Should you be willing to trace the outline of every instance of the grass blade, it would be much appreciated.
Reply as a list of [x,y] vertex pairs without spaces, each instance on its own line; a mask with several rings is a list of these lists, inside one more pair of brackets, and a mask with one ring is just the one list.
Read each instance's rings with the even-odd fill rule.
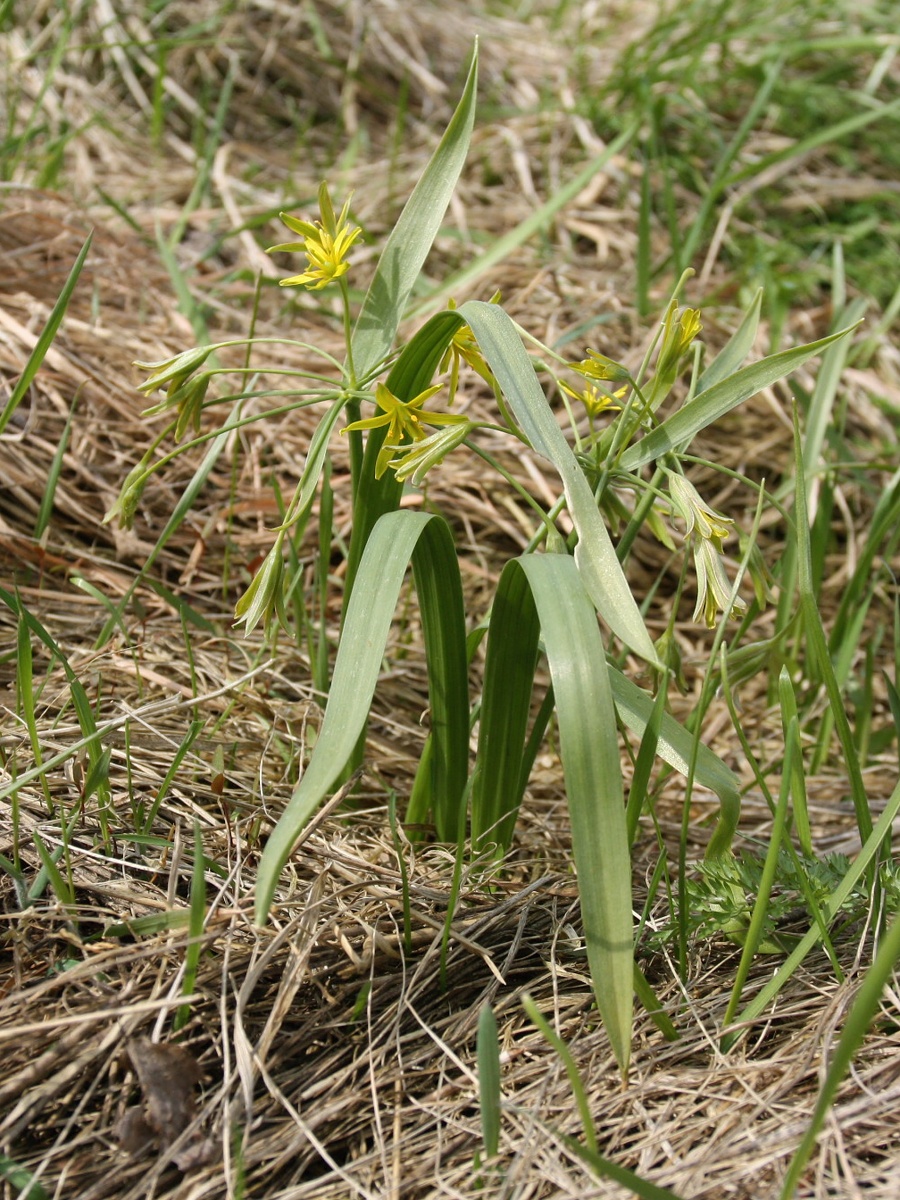
[[9,421],[22,401],[42,364],[60,326],[91,246],[92,232],[87,238],[75,261],[67,279],[16,385],[13,390],[0,416],[0,435],[4,431]]
[[[696,742],[695,737],[669,714],[663,712],[655,752],[687,778],[693,770],[693,781],[714,792],[721,802],[721,815],[708,847],[712,854],[729,846],[740,814],[741,802],[739,777],[706,746]],[[617,713],[625,726],[638,736],[643,737],[653,717],[654,699],[615,668],[609,666],[609,677]]]
[[792,1160],[781,1191],[781,1200],[791,1200],[841,1082],[851,1065],[853,1057],[860,1046],[878,1009],[884,989],[892,977],[900,955],[900,917],[896,917],[882,940],[872,965],[866,973],[846,1020],[825,1079],[822,1085],[810,1125]]
[[411,315],[418,315],[430,310],[441,300],[470,287],[476,281],[549,224],[560,211],[585,189],[592,179],[617,155],[621,154],[639,128],[639,121],[634,121],[626,129],[607,145],[602,153],[591,161],[567,183],[563,185],[538,208],[514,228],[492,243],[489,249],[450,278],[443,281]]
[[476,1047],[480,1113],[485,1157],[489,1160],[497,1155],[499,1148],[501,1117],[501,1080],[499,1038],[496,1020],[489,1004],[485,1004],[479,1017]]
[[[834,919],[860,879],[876,860],[886,838],[890,836],[893,821],[900,810],[900,783],[894,790],[870,835],[839,885],[821,906],[823,918],[829,925]],[[737,1017],[736,1025],[741,1026],[755,1019],[778,994],[822,936],[817,926],[810,929],[771,979]],[[722,1038],[722,1046],[725,1051],[732,1046],[742,1031],[738,1029]]]
[[753,301],[744,316],[739,327],[697,382],[696,394],[700,394],[730,376],[741,367],[754,345],[760,317],[763,292],[762,288],[757,290]]

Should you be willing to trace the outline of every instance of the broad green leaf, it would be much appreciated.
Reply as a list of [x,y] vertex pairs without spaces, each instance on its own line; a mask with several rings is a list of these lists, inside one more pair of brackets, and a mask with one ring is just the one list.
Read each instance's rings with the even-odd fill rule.
[[[521,711],[530,699],[534,670],[534,630],[538,624],[555,695],[560,750],[572,829],[572,840],[589,966],[598,1007],[619,1065],[626,1072],[630,1055],[633,1002],[633,939],[631,871],[616,720],[604,648],[592,603],[573,558],[564,554],[523,555],[507,564],[501,576],[490,623],[476,780],[473,787],[473,825],[485,829],[485,818],[477,818],[476,807],[484,803],[491,817],[505,817],[493,792],[505,790],[500,773],[523,747]],[[503,665],[514,663],[516,647],[520,647],[522,664],[514,678],[505,679],[502,670],[487,665],[497,653]],[[503,704],[510,705],[509,730],[502,729]]]
[[513,559],[502,572],[492,606],[488,633],[479,721],[478,749],[472,791],[471,837],[476,854],[485,844],[494,843],[502,853],[510,845],[527,779],[522,777],[521,765],[524,751],[539,644],[540,622],[526,576]]
[[73,265],[72,269],[28,360],[0,416],[0,435],[5,430],[6,426],[26,394],[50,348],[63,319],[69,302],[91,246],[92,232],[87,238]]
[[834,343],[850,335],[857,326],[851,326],[811,343],[779,352],[741,369],[698,394],[655,429],[625,451],[619,460],[619,466],[628,471],[634,471],[672,450],[685,450],[696,434],[766,387],[783,378]]
[[399,324],[404,315],[408,299],[441,224],[467,155],[474,119],[477,84],[478,51],[476,42],[467,79],[461,100],[434,154],[426,167],[386,243],[356,322],[351,341],[354,368],[358,382],[365,381],[390,351]]
[[439,837],[456,839],[464,819],[463,802],[468,772],[468,704],[462,588],[452,534],[442,517],[406,511],[387,514],[375,527],[361,561],[337,653],[328,702],[312,756],[282,816],[267,843],[259,865],[255,913],[258,924],[265,921],[281,871],[301,830],[343,771],[365,726],[381,668],[390,629],[410,560],[414,569],[428,660],[429,694],[432,722],[432,803]]
[[516,328],[510,317],[499,306],[470,300],[458,310],[471,329],[513,412],[534,451],[551,461],[561,478],[570,514],[578,534],[575,559],[585,587],[602,619],[626,644],[650,662],[657,663],[655,650],[614,549],[591,489],[548,404]]

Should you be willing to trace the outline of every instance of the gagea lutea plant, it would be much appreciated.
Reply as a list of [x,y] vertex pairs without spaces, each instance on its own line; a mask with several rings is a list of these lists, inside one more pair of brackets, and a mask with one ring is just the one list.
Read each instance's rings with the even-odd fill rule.
[[[643,522],[674,547],[673,530],[692,551],[698,584],[697,618],[711,625],[745,611],[724,559],[732,522],[709,507],[683,475],[682,456],[699,430],[817,354],[848,331],[744,365],[758,325],[759,297],[722,353],[699,375],[701,314],[672,300],[664,314],[653,353],[637,374],[595,350],[573,363],[540,346],[540,372],[499,298],[447,306],[398,347],[395,339],[415,282],[442,220],[467,154],[475,111],[477,51],[458,108],[384,247],[360,309],[354,314],[348,283],[360,230],[353,223],[349,196],[336,214],[327,184],[320,186],[318,218],[281,217],[298,240],[271,248],[307,259],[281,286],[339,291],[346,347],[343,364],[322,353],[323,371],[301,381],[294,370],[277,406],[322,409],[303,469],[267,556],[236,605],[236,618],[248,629],[277,619],[296,635],[287,603],[286,540],[313,507],[335,436],[349,441],[354,510],[340,634],[324,717],[310,760],[261,857],[256,890],[256,919],[265,922],[283,868],[302,829],[323,799],[360,761],[367,718],[404,580],[411,564],[427,658],[431,729],[406,813],[411,825],[430,819],[437,839],[500,858],[510,845],[535,754],[553,712],[563,767],[587,952],[598,1007],[621,1069],[629,1062],[633,1003],[633,934],[629,837],[623,794],[618,724],[641,738],[653,717],[657,754],[717,794],[722,804],[709,853],[727,855],[739,813],[738,782],[732,772],[669,715],[654,719],[654,698],[610,663],[606,639],[611,638],[654,669],[664,666],[629,586],[607,526],[615,521],[622,546]],[[556,471],[559,501],[546,512],[505,473],[506,481],[535,512],[530,550],[506,562],[489,613],[466,614],[452,528],[442,516],[400,508],[404,488],[420,486],[451,454],[472,453],[497,466],[479,443],[483,430],[500,431]],[[141,390],[165,395],[149,412],[173,414],[126,482],[110,516],[131,524],[147,479],[174,453],[212,435],[200,433],[202,415],[227,400],[215,395],[217,351],[238,341],[194,347],[164,362],[137,364],[148,373]],[[453,408],[460,370],[473,370],[494,392],[493,420],[479,421]],[[279,363],[264,360],[278,340],[258,338],[244,375],[278,373]],[[531,722],[535,670],[543,657],[550,673],[551,691]],[[688,367],[692,372],[688,399],[661,421],[659,411]],[[481,694],[470,695],[468,664],[483,638],[486,648]],[[232,398],[224,429],[235,423],[249,391]],[[160,456],[163,443],[191,432],[192,440]],[[477,750],[470,757],[470,727],[477,704]],[[569,416],[568,437],[557,418],[558,401]]]

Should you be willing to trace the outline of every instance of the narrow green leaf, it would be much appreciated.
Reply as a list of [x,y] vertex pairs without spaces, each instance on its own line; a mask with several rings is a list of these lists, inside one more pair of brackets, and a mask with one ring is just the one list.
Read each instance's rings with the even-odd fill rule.
[[[20,612],[17,624],[17,645],[16,678],[22,717],[29,735],[35,766],[42,767],[43,757],[39,734],[37,729],[34,699],[33,668],[33,659],[29,628]],[[55,809],[45,772],[40,777],[44,798],[48,811],[52,814]]]
[[840,1036],[818,1098],[809,1127],[790,1164],[781,1192],[781,1200],[791,1200],[795,1192],[841,1082],[851,1067],[852,1061],[878,1011],[884,989],[892,978],[900,957],[900,917],[895,917],[879,946],[878,951],[858,990]]
[[187,909],[174,909],[159,913],[153,913],[106,926],[103,937],[130,937],[153,936],[163,932],[168,932],[189,927],[191,922],[191,911]]
[[795,441],[795,488],[794,521],[796,540],[798,583],[803,626],[810,655],[817,666],[828,697],[831,713],[843,751],[860,839],[864,843],[872,831],[872,819],[861,766],[846,711],[842,692],[837,679],[816,597],[812,574],[811,547],[806,498],[807,492],[796,405],[794,415]]
[[[702,743],[697,746],[694,760],[694,736],[669,714],[663,712],[657,744],[657,754],[686,777],[690,774],[692,763],[694,781],[714,792],[721,802],[721,813],[707,853],[714,857],[729,846],[740,815],[741,802],[739,778],[721,759]],[[653,716],[654,699],[615,668],[609,667],[609,677],[617,712],[624,725],[639,737],[643,736]]]
[[103,648],[119,624],[136,590],[147,576],[157,558],[171,538],[181,525],[203,487],[230,438],[232,431],[240,422],[241,407],[238,403],[220,431],[210,442],[209,448],[195,471],[155,544],[132,582],[126,590],[121,600],[105,624],[95,644],[95,649]]
[[72,424],[81,390],[80,386],[76,391],[69,408],[62,434],[53,456],[36,521],[33,535],[36,540],[41,539],[48,525],[52,513],[53,503],[65,453],[68,447]]
[[[893,821],[900,812],[900,785],[898,783],[868,838],[839,885],[821,906],[824,920],[830,924],[867,870],[875,862],[885,840],[891,833]],[[722,1038],[723,1049],[728,1050],[741,1034],[743,1027],[756,1018],[777,995],[821,938],[817,924],[809,930],[772,978],[736,1018],[737,1031]]]
[[[798,741],[796,750],[791,759],[791,790],[793,802],[794,823],[801,850],[806,857],[812,858],[814,853],[808,809],[805,776],[803,765],[802,751]],[[788,733],[792,722],[799,720],[796,698],[787,666],[782,665],[778,680],[778,690],[783,732],[785,739],[786,752],[783,770],[787,770],[787,759]]]
[[852,326],[808,344],[779,352],[741,369],[701,392],[656,428],[626,450],[618,461],[623,470],[634,471],[674,449],[684,451],[696,434],[757,393],[787,375],[837,341],[850,335],[857,326]]
[[585,587],[602,619],[628,646],[653,663],[657,662],[655,649],[617,557],[592,491],[548,404],[514,323],[499,306],[470,300],[458,310],[471,329],[513,412],[534,451],[548,459],[560,475],[571,517],[578,533],[575,559]]
[[48,1193],[40,1182],[31,1172],[3,1154],[0,1154],[0,1178],[6,1181],[21,1200],[49,1200]]
[[[200,822],[195,817],[193,825],[194,841],[189,916],[189,938],[185,953],[185,963],[182,987],[182,996],[191,996],[194,991],[202,949],[202,941],[206,912],[206,898],[205,863]],[[189,1019],[191,1010],[190,1003],[185,1003],[177,1010],[172,1027],[177,1030],[183,1027]]]
[[146,834],[150,832],[158,811],[170,788],[185,757],[203,729],[205,722],[198,719],[191,722],[182,740],[174,754],[163,779],[155,795],[143,822],[142,832]]
[[71,886],[63,877],[57,865],[57,860],[63,851],[61,847],[55,858],[47,848],[36,829],[32,835],[46,875],[60,903],[65,906],[71,906],[74,902],[74,896]]
[[[805,421],[806,429],[803,447],[803,459],[807,480],[807,505],[811,506],[821,465],[822,449],[827,433],[832,427],[834,412],[834,402],[851,345],[847,338],[830,345],[823,355]],[[862,319],[869,302],[865,298],[859,297],[840,316],[848,327],[857,325]]]
[[74,263],[69,275],[15,387],[12,392],[0,416],[0,434],[2,434],[17,408],[22,401],[42,364],[61,324],[78,279],[83,267],[91,245],[92,232],[87,238]]
[[564,184],[533,212],[510,231],[491,243],[488,249],[450,278],[442,281],[412,315],[418,315],[432,309],[440,301],[469,287],[541,230],[546,228],[557,214],[587,187],[591,180],[606,167],[613,158],[621,154],[640,127],[640,120],[635,120],[620,134],[608,144],[600,155],[590,160],[574,177]]
[[665,1188],[657,1186],[628,1169],[621,1166],[578,1142],[574,1138],[566,1137],[565,1142],[569,1149],[574,1153],[601,1178],[607,1178],[629,1190],[640,1200],[683,1200],[677,1194]]
[[459,104],[435,152],[415,187],[386,244],[357,319],[352,338],[352,356],[358,382],[366,380],[389,352],[412,290],[443,219],[467,155],[474,120],[477,84],[478,50],[476,42],[465,87]]
[[779,855],[781,850],[786,828],[792,774],[800,758],[799,739],[799,724],[795,714],[788,723],[785,740],[785,759],[779,797],[776,806],[766,854],[738,967],[723,1022],[727,1027],[733,1019],[754,958],[760,945],[772,888],[775,881]]
[[753,301],[744,316],[738,328],[717,356],[701,376],[696,386],[695,395],[700,394],[730,376],[739,369],[754,345],[760,317],[763,294],[763,288],[758,288]]
[[489,1004],[484,1004],[479,1017],[476,1046],[480,1113],[485,1156],[489,1159],[498,1155],[501,1120],[501,1083],[499,1037],[496,1020]]

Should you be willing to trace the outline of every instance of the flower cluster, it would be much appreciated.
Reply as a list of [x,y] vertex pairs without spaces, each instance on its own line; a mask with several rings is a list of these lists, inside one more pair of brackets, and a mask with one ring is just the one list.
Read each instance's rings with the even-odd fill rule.
[[[441,389],[442,384],[432,385],[407,401],[402,401],[383,383],[376,384],[375,399],[381,414],[351,423],[341,433],[387,427],[385,440],[376,460],[376,478],[380,478],[390,466],[397,470],[398,478],[403,479],[411,476],[418,483],[429,468],[437,463],[453,448],[462,443],[474,424],[464,415],[426,411],[423,407],[425,402]],[[440,435],[427,437],[426,426],[453,426],[453,436]]]
[[731,598],[732,589],[722,562],[723,542],[731,533],[733,522],[715,511],[705,503],[691,483],[677,472],[669,472],[669,494],[675,511],[686,522],[685,539],[690,541],[697,576],[698,596],[693,618],[696,622],[702,617],[709,628],[715,627],[719,612],[727,613],[734,618],[740,618],[746,610],[746,602],[740,597]]

